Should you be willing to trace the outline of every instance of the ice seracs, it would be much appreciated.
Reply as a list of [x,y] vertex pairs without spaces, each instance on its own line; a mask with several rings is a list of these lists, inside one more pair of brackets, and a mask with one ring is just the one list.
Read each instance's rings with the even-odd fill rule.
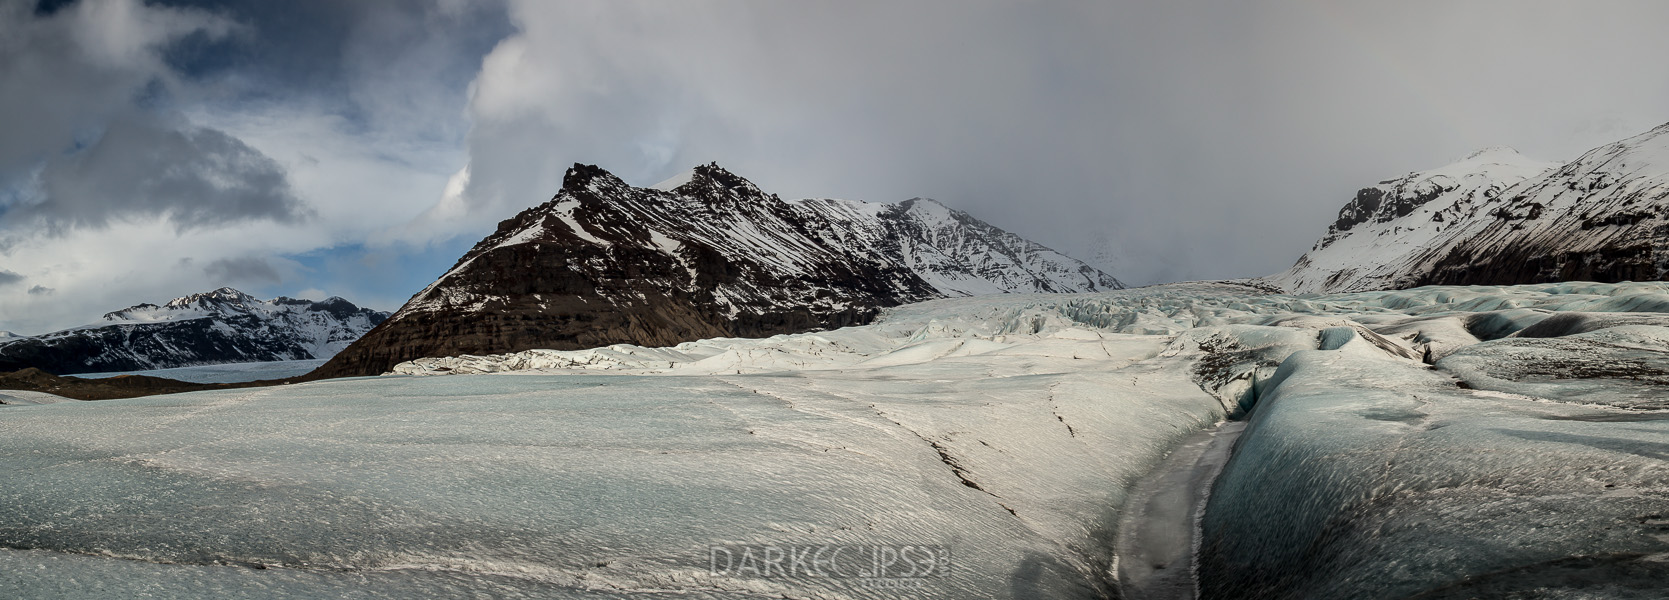
[[576,165],[566,173],[561,191],[549,201],[506,220],[432,284],[417,294],[383,325],[319,370],[325,376],[381,374],[399,362],[429,356],[509,352],[530,349],[576,349],[626,343],[661,347],[703,338],[763,336],[864,323],[885,307],[935,298],[1001,293],[1082,292],[1122,288],[1117,278],[931,200],[915,199],[892,205],[829,199],[786,201],[715,164],[706,164],[649,188],[634,187],[596,166]]

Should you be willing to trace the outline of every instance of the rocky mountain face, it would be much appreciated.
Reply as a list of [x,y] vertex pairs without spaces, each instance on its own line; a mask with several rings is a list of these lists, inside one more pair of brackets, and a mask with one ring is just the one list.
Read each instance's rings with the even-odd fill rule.
[[1343,208],[1324,236],[1286,272],[1266,278],[1291,293],[1328,293],[1413,287],[1438,259],[1434,254],[1456,234],[1466,231],[1482,215],[1487,219],[1489,210],[1510,187],[1553,169],[1558,165],[1529,159],[1508,148],[1488,148],[1474,153],[1454,163],[1431,170],[1416,172],[1362,189]]
[[337,353],[388,317],[389,313],[359,307],[337,296],[318,302],[284,297],[263,301],[234,289],[225,288],[175,299],[160,306],[147,303],[108,313],[97,323],[43,335],[0,338],[0,372],[33,367],[59,375],[81,373],[144,370],[208,364],[327,358]]
[[402,361],[425,357],[513,352],[530,349],[580,349],[623,343],[660,347],[711,337],[756,337],[865,323],[884,307],[937,298],[995,293],[1096,291],[1124,287],[1115,278],[1084,264],[925,198],[890,204],[824,199],[786,201],[711,163],[649,188],[633,187],[596,166],[576,165],[566,173],[561,191],[553,199],[508,219],[386,321],[314,373],[314,378],[381,374]]
[[1669,124],[1643,134],[1598,148],[1565,165],[1528,160],[1505,148],[1487,149],[1448,166],[1395,179],[1362,190],[1346,205],[1325,236],[1289,270],[1265,279],[1292,293],[1318,293],[1407,288],[1425,285],[1518,284],[1576,280],[1608,282],[1669,279]]
[[1463,236],[1454,236],[1442,249],[1439,257],[1416,283],[1454,285],[1532,283],[1576,280],[1606,282],[1663,280],[1669,277],[1669,123],[1638,136],[1598,148],[1544,175],[1520,183],[1487,208]]

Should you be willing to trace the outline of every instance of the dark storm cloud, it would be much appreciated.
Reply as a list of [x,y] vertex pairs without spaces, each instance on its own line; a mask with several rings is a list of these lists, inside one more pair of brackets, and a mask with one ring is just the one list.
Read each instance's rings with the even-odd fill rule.
[[[506,12],[499,0],[296,0],[281,2],[266,0],[162,0],[158,5],[204,10],[238,22],[248,30],[248,35],[216,37],[194,33],[169,47],[163,59],[186,78],[203,85],[205,95],[245,102],[317,102],[361,128],[422,125],[431,136],[455,138],[462,134],[461,101],[452,99],[476,74],[481,56],[512,30]],[[452,104],[442,120],[427,112],[435,104]]]
[[211,280],[229,283],[256,283],[277,284],[283,282],[283,277],[266,259],[257,257],[242,257],[238,258],[224,258],[213,261],[202,270]]
[[61,234],[72,228],[105,226],[112,218],[163,217],[182,230],[248,220],[300,221],[308,211],[290,188],[286,173],[277,162],[225,132],[191,124],[175,104],[173,73],[161,63],[157,53],[182,37],[226,38],[239,29],[234,23],[201,11],[154,9],[123,0],[86,1],[32,14],[17,3],[0,5],[0,38],[8,40],[0,55],[0,78],[8,88],[0,107],[0,167],[0,228],[12,230],[11,240],[31,232]]
[[[504,6],[495,0],[76,0],[64,1],[0,0],[0,259],[0,265],[54,266],[49,274],[18,285],[0,287],[0,324],[10,329],[47,330],[82,322],[90,315],[143,298],[178,296],[223,285],[226,277],[269,288],[259,293],[284,294],[320,284],[299,279],[291,257],[357,246],[372,233],[405,221],[432,202],[448,175],[461,165],[469,86],[485,53],[511,30]],[[387,289],[363,273],[336,273],[332,289],[361,301],[399,302],[413,289]],[[66,293],[51,298],[24,288],[36,282]],[[185,259],[195,268],[157,269]],[[215,263],[221,257],[259,257]]]
[[35,285],[28,289],[27,293],[31,295],[52,295],[56,290],[52,288],[48,288],[40,285]]
[[12,271],[0,269],[0,287],[14,285],[22,282],[25,278],[21,275]]
[[113,219],[163,217],[180,230],[259,220],[298,224],[310,213],[283,165],[226,130],[193,123],[185,112],[204,107],[232,115],[241,107],[300,106],[341,117],[338,126],[369,137],[395,130],[403,137],[457,142],[464,133],[462,89],[476,72],[480,56],[510,29],[503,8],[497,2],[419,1],[196,1],[89,0],[36,4],[19,0],[0,0],[0,76],[8,91],[0,101],[0,185],[0,227],[8,246],[31,233],[61,234],[71,228],[104,226]]
[[158,215],[168,218],[179,230],[261,219],[292,223],[302,221],[310,212],[292,191],[283,168],[277,162],[223,131],[181,124],[171,127],[155,118],[124,118],[113,121],[98,139],[82,150],[48,159],[38,178],[47,201],[11,211],[6,217],[17,222],[38,219],[52,228],[105,225],[112,218]]

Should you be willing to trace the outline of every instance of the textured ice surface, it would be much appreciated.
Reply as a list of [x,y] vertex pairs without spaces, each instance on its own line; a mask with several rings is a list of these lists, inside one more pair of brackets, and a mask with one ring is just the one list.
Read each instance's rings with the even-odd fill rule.
[[234,363],[139,371],[77,374],[78,378],[104,378],[122,375],[144,375],[197,383],[225,383],[280,379],[306,374],[325,363],[329,359],[301,360],[239,363]]
[[[1257,401],[1249,429],[1215,487],[1205,517],[1199,568],[1205,598],[1662,598],[1669,579],[1669,328],[1635,324],[1603,328],[1575,327],[1541,331],[1565,337],[1505,337],[1460,348],[1432,365],[1368,353],[1303,351],[1286,359]],[[1664,315],[1583,315],[1580,322],[1639,322]],[[1608,301],[1590,299],[1542,305],[1590,309]],[[1539,324],[1567,316],[1557,312]]]
[[[1547,342],[1590,344],[1644,365],[1661,365],[1664,328],[1635,319],[1669,304],[1669,285],[1645,284],[1443,288],[1306,297],[1270,295],[1233,285],[1183,284],[1107,293],[966,298],[898,307],[872,326],[757,340],[707,340],[661,349],[632,347],[422,360],[400,365],[401,373],[500,373],[449,377],[385,377],[123,400],[8,407],[0,411],[0,547],[0,596],[125,597],[629,597],[1084,598],[1116,594],[1113,539],[1129,489],[1183,438],[1255,403],[1252,425],[1212,496],[1205,570],[1214,596],[1397,597],[1450,588],[1469,574],[1520,583],[1524,569],[1607,575],[1598,597],[1628,597],[1668,548],[1669,412],[1644,405],[1652,382],[1624,377],[1560,379],[1514,361],[1528,347],[1532,367],[1577,352]],[[951,574],[902,590],[855,579],[709,574],[709,545],[924,544],[951,548]],[[1629,322],[1547,338],[1513,336],[1567,311]]]
[[48,404],[60,402],[75,402],[75,400],[49,393],[20,390],[0,390],[0,406],[14,406]]
[[[11,591],[91,596],[159,589],[172,596],[336,596],[345,588],[373,597],[453,597],[478,592],[499,596],[560,597],[687,590],[697,597],[1094,597],[1109,592],[1110,540],[1126,487],[1177,440],[1222,418],[1224,406],[1191,382],[1192,348],[1162,359],[1166,337],[1106,335],[1079,327],[1009,335],[1001,341],[949,337],[1009,326],[952,313],[916,342],[866,358],[873,363],[837,370],[688,376],[526,374],[462,377],[391,377],[67,405],[7,408],[0,433],[15,467],[0,473],[0,529],[8,546],[27,550],[0,553]],[[797,544],[931,544],[953,549],[951,575],[906,592],[863,586],[862,580],[710,576],[709,544]],[[900,329],[852,333],[848,340],[904,334]]]

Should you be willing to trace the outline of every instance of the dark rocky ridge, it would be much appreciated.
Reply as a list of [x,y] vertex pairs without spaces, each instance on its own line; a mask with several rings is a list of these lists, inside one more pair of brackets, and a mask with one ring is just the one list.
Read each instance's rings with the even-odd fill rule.
[[790,202],[763,192],[747,180],[714,165],[698,166],[683,184],[668,190],[633,187],[596,166],[576,165],[565,174],[562,190],[551,200],[504,221],[445,274],[384,322],[309,376],[315,378],[382,374],[401,362],[423,357],[512,352],[531,349],[580,349],[622,343],[661,347],[711,337],[756,337],[867,323],[884,307],[977,291],[1086,291],[1122,288],[1117,279],[926,199],[891,206],[825,200]]

